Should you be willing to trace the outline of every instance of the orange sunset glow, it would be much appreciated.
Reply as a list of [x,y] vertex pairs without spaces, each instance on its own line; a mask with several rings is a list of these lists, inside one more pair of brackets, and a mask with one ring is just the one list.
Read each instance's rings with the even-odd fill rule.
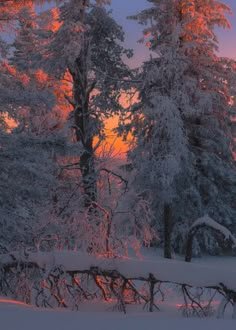
[[[105,121],[105,132],[106,138],[104,142],[102,142],[100,147],[99,147],[97,152],[110,152],[113,157],[122,158],[126,158],[126,153],[129,149],[129,141],[131,137],[128,136],[127,140],[125,142],[121,137],[117,136],[114,130],[118,126],[119,122],[119,116],[113,116],[113,118],[109,118],[109,119]],[[122,93],[120,99],[120,103],[123,108],[126,109],[133,104],[137,102],[138,102],[138,94],[136,93],[131,97],[129,93],[128,94]]]

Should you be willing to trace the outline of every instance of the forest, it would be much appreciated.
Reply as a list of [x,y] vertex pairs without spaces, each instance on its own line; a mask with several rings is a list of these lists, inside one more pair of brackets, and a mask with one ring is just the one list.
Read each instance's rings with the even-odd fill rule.
[[[139,40],[150,53],[147,60],[134,68],[129,65],[136,51],[126,47],[124,30],[112,13],[112,0],[0,0],[0,295],[39,307],[79,309],[82,302],[100,299],[106,302],[114,299],[115,309],[127,313],[127,306],[142,304],[149,311],[159,310],[158,296],[164,300],[167,285],[176,285],[184,301],[179,306],[184,316],[213,316],[212,303],[216,294],[221,297],[217,313],[217,317],[222,317],[228,305],[232,305],[232,316],[236,318],[236,174],[236,59],[220,56],[217,29],[230,29],[229,15],[234,14],[228,5],[219,0],[148,0],[145,9],[128,17],[143,29]],[[212,268],[198,268],[192,260],[199,258],[230,258],[233,262],[229,272],[219,271],[216,275]]]

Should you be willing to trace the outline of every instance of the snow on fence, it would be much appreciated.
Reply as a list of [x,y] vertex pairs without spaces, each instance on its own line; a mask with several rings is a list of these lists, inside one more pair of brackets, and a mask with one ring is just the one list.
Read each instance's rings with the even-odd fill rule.
[[[128,303],[144,303],[148,308],[150,312],[158,308],[155,298],[159,293],[164,298],[161,285],[165,283],[173,284],[179,287],[185,301],[182,307],[186,314],[190,313],[201,316],[207,316],[211,308],[211,303],[216,293],[222,295],[222,301],[218,309],[218,317],[222,317],[227,304],[233,304],[233,318],[236,318],[236,269],[227,273],[223,268],[194,264],[173,260],[141,260],[125,258],[107,258],[84,255],[70,251],[59,251],[51,253],[29,253],[21,254],[17,252],[0,256],[0,294],[9,295],[28,303],[33,303],[38,306],[78,308],[81,301],[90,300],[101,297],[105,300],[116,299],[116,307],[125,312]],[[212,293],[207,304],[202,301],[202,293],[210,288]],[[145,285],[146,290],[140,283]]]

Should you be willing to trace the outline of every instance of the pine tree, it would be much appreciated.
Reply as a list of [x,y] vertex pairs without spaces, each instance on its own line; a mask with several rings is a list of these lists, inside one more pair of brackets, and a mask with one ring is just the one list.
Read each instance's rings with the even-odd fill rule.
[[[118,112],[121,107],[119,102],[122,86],[122,80],[129,75],[129,69],[124,63],[124,56],[131,56],[131,52],[124,49],[121,43],[124,39],[124,34],[121,28],[104,8],[99,6],[90,6],[89,2],[70,1],[60,7],[60,14],[59,19],[62,23],[59,29],[55,33],[51,33],[51,42],[42,50],[46,56],[45,69],[51,74],[62,78],[66,71],[68,70],[72,78],[73,86],[72,98],[66,97],[73,109],[71,117],[75,134],[75,138],[82,150],[79,155],[81,172],[85,197],[84,204],[86,208],[91,208],[92,204],[97,201],[97,176],[95,167],[95,153],[100,143],[104,138],[104,120],[113,114]],[[98,142],[95,146],[95,137],[98,137]]]
[[[0,247],[1,251],[22,248],[27,246],[33,248],[39,230],[44,224],[46,212],[49,208],[51,201],[49,197],[57,183],[58,166],[55,160],[56,154],[64,154],[65,148],[65,139],[51,131],[52,126],[50,118],[56,100],[51,87],[46,79],[39,78],[37,71],[29,70],[26,64],[29,58],[25,57],[25,61],[18,63],[18,67],[14,66],[14,57],[11,61],[11,65],[6,59],[10,58],[9,52],[5,59],[1,59],[0,66],[0,96],[1,100],[0,111],[1,116],[0,137],[1,148],[0,153],[0,171],[1,181],[0,185],[1,227]],[[30,7],[17,11],[17,16],[11,16],[11,19],[17,19],[20,31],[25,41],[30,36],[23,33],[31,30],[33,22],[29,14]],[[28,52],[19,43],[15,43],[15,51]],[[8,125],[9,119],[13,119],[16,127]]]
[[[219,1],[211,0],[207,1],[169,0],[150,0],[152,7],[133,17],[143,24],[149,24],[144,31],[145,35],[150,35],[150,49],[158,55],[144,65],[143,69],[145,78],[140,94],[141,104],[135,107],[134,116],[139,118],[134,131],[136,135],[136,148],[130,152],[130,157],[137,172],[136,185],[140,192],[152,199],[152,207],[156,217],[155,225],[161,236],[165,241],[165,257],[171,257],[171,245],[178,251],[183,251],[187,232],[189,227],[196,218],[207,213],[215,220],[227,226],[235,232],[235,224],[236,206],[234,201],[236,176],[235,169],[235,162],[232,152],[233,139],[230,123],[232,115],[235,111],[235,104],[231,101],[235,94],[235,89],[232,83],[235,79],[234,61],[226,58],[221,58],[216,55],[218,43],[214,27],[230,27],[225,14],[231,12],[229,7]],[[195,244],[195,252],[198,245],[210,251],[213,245],[215,253],[216,248],[210,235],[204,233]]]
[[[141,221],[137,221],[137,210],[145,209],[145,203],[140,202],[138,207],[128,207],[124,200],[124,188],[127,184],[127,180],[122,180],[123,174],[118,170],[114,173],[114,167],[107,166],[107,160],[98,159],[96,151],[105,136],[104,127],[104,120],[121,109],[119,101],[122,90],[127,87],[126,78],[130,76],[130,71],[123,61],[123,56],[130,56],[131,52],[123,48],[120,43],[123,39],[124,35],[122,30],[104,8],[93,6],[81,13],[81,7],[74,7],[76,2],[72,1],[52,11],[44,12],[37,17],[30,7],[24,8],[19,15],[19,26],[14,44],[14,52],[11,62],[22,72],[27,72],[31,76],[35,76],[39,69],[45,69],[44,74],[49,82],[44,87],[56,95],[60,90],[60,84],[69,78],[73,86],[73,93],[65,96],[73,110],[69,117],[69,121],[74,130],[76,142],[72,153],[67,152],[67,158],[63,157],[56,160],[61,168],[58,184],[53,186],[53,201],[51,207],[46,208],[48,222],[45,228],[43,226],[38,241],[42,249],[50,246],[68,248],[82,248],[86,251],[110,254],[125,251],[126,247],[126,235],[131,235],[129,241],[138,250],[139,245],[137,237],[144,240],[146,245],[151,236],[147,229],[140,225],[146,222],[146,216],[142,217]],[[40,110],[31,107],[24,119],[25,123],[35,132],[35,128],[41,128],[39,133],[44,135],[48,116],[52,111],[50,107],[43,118]],[[59,12],[59,18],[58,25],[53,22]],[[82,172],[82,176],[78,174],[78,168]],[[122,205],[126,207],[122,213]],[[99,189],[96,188],[99,180]],[[82,14],[83,20],[79,19]],[[59,239],[50,238],[55,236]]]
[[[45,118],[39,114],[48,113],[54,102],[54,98],[50,90],[42,88],[43,84],[38,82],[34,76],[29,76],[19,72],[8,64],[4,63],[0,66],[0,70],[1,79],[0,88],[2,123],[0,130],[0,142],[1,146],[0,155],[0,170],[1,174],[0,193],[1,219],[0,223],[1,227],[1,250],[4,251],[27,246],[34,247],[34,238],[44,219],[45,211],[50,205],[50,195],[53,188],[57,184],[56,175],[59,166],[54,162],[55,154],[64,153],[65,147],[65,140],[45,129]],[[16,129],[8,125],[7,118],[15,119]],[[32,118],[33,109],[40,109],[36,117]]]

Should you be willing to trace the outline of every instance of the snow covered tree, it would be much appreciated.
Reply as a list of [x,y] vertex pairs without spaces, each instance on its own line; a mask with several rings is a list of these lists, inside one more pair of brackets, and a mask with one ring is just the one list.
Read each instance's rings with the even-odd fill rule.
[[[165,257],[171,257],[171,247],[178,251],[183,251],[186,238],[186,232],[195,219],[207,213],[220,223],[225,225],[235,232],[236,228],[235,218],[236,214],[236,206],[234,202],[236,177],[235,161],[232,152],[233,138],[230,126],[232,115],[235,111],[235,104],[231,101],[235,94],[235,70],[231,70],[235,64],[233,60],[217,57],[218,44],[215,27],[229,27],[229,23],[225,15],[231,12],[229,7],[219,1],[213,0],[206,1],[172,0],[149,0],[152,6],[132,18],[147,26],[144,31],[144,35],[149,38],[149,47],[157,55],[143,65],[144,82],[140,91],[140,103],[133,108],[134,133],[136,140],[136,147],[128,153],[136,172],[135,186],[144,196],[152,200],[152,209],[156,216],[155,226],[165,243]],[[213,252],[211,235],[201,235],[195,245],[195,252],[199,246]]]
[[[0,66],[0,96],[1,100],[0,111],[1,118],[0,135],[0,162],[1,182],[0,186],[1,222],[1,251],[19,248],[27,246],[35,247],[35,238],[39,229],[43,224],[45,212],[50,206],[51,201],[50,196],[57,183],[57,176],[58,166],[55,160],[56,154],[64,154],[65,148],[65,139],[52,131],[52,110],[55,104],[55,97],[46,75],[41,72],[27,70],[27,66],[17,68],[9,64],[5,59],[1,59]],[[26,15],[28,8],[17,12],[17,20],[20,27],[28,27],[24,31],[29,30],[31,25],[30,16]],[[15,15],[11,19],[16,19]],[[15,48],[19,48],[16,43]]]
[[44,227],[47,231],[49,228],[44,225],[50,222],[49,215],[47,211],[50,207],[53,188],[57,186],[57,176],[55,175],[59,169],[54,160],[55,152],[59,153],[59,149],[63,155],[65,149],[65,145],[63,141],[55,137],[54,142],[52,136],[35,136],[34,134],[14,132],[10,134],[1,132],[0,137],[1,144],[0,157],[0,176],[1,180],[0,187],[0,195],[1,217],[0,224],[1,228],[0,243],[0,251],[4,252],[27,247],[30,248],[35,248],[39,235]]
[[[79,159],[85,197],[84,204],[86,208],[90,208],[97,198],[97,176],[95,166],[95,152],[104,138],[104,120],[121,109],[119,98],[121,94],[122,84],[122,80],[129,75],[129,69],[124,63],[124,56],[131,56],[131,52],[124,49],[121,43],[125,37],[121,27],[116,23],[109,13],[103,7],[91,5],[88,1],[70,1],[60,7],[59,21],[62,23],[58,30],[50,36],[51,40],[46,47],[44,47],[43,53],[46,58],[45,62],[46,64],[45,68],[49,73],[62,78],[66,71],[70,73],[73,83],[73,90],[72,97],[66,97],[72,107],[73,111],[70,117],[75,134],[75,138],[81,147],[78,155]],[[95,144],[95,137],[99,139]],[[44,17],[49,14],[47,12]]]
[[[53,106],[54,98],[50,91],[46,89],[42,90],[43,84],[37,81],[34,77],[21,73],[6,63],[2,63],[0,73],[1,79],[0,88],[2,124],[0,128],[0,142],[1,146],[0,155],[1,182],[0,186],[1,222],[1,247],[2,251],[8,249],[19,248],[25,246],[34,246],[33,238],[37,231],[37,227],[43,218],[43,213],[50,203],[50,193],[52,188],[56,183],[56,174],[58,167],[54,160],[56,150],[61,149],[64,153],[64,141],[56,136],[42,129],[44,118],[37,116],[34,121],[25,115],[30,113],[30,109],[38,109],[43,112],[48,113],[48,108]],[[8,118],[14,119],[15,123],[18,126],[13,130]]]
[[[142,216],[142,221],[138,221],[135,207],[128,207],[124,200],[124,189],[126,182],[119,170],[114,171],[114,166],[108,165],[108,161],[99,157],[97,151],[105,136],[104,125],[104,120],[121,109],[119,99],[122,92],[127,86],[126,78],[130,76],[130,71],[123,61],[123,56],[130,56],[131,52],[123,48],[120,43],[123,39],[123,31],[104,8],[93,6],[81,13],[81,7],[74,7],[76,3],[72,1],[53,11],[43,12],[38,18],[30,8],[23,8],[19,16],[19,26],[14,44],[14,54],[11,61],[19,70],[28,71],[30,75],[35,75],[41,66],[46,70],[43,74],[50,90],[56,94],[60,89],[60,84],[64,81],[70,79],[73,87],[72,94],[65,95],[74,111],[70,116],[69,121],[75,133],[76,147],[77,151],[58,160],[61,167],[59,183],[55,190],[54,199],[51,209],[48,213],[48,220],[51,212],[51,223],[41,234],[39,246],[43,249],[49,245],[59,248],[79,249],[88,250],[93,253],[106,253],[110,255],[117,253],[124,253],[128,245],[132,245],[138,251],[139,244],[138,239],[148,242],[150,234],[146,228],[142,227],[141,223],[146,221],[146,217]],[[39,110],[31,108],[25,119],[27,123],[31,120],[30,127],[42,127],[39,122],[42,115]],[[145,209],[145,203],[141,201],[137,209]],[[54,227],[53,231],[54,235],[48,235],[50,226]],[[60,14],[58,22],[54,19]],[[70,41],[65,45],[65,40]]]

